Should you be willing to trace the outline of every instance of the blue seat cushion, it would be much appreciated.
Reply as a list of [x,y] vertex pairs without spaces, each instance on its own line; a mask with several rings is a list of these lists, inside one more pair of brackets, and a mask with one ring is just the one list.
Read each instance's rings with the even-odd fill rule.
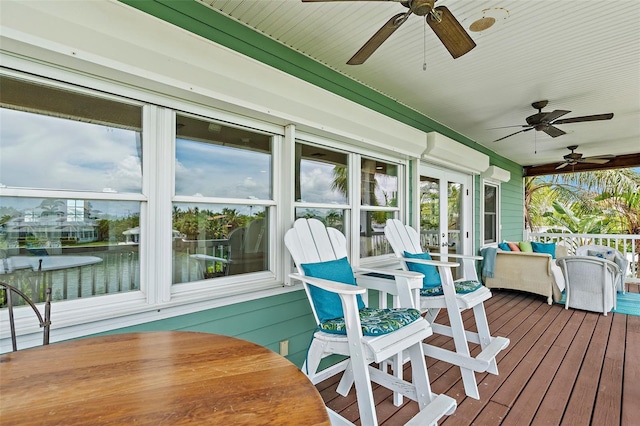
[[556,259],[555,258],[556,245],[555,242],[551,243],[547,243],[531,242],[533,252],[542,253],[546,253],[551,255],[552,259]]
[[[461,294],[469,293],[479,289],[482,285],[481,283],[475,280],[469,280],[465,281],[454,282],[454,285],[456,293]],[[435,296],[444,295],[443,290],[441,284],[440,286],[427,289],[420,289],[420,296]]]
[[[306,276],[334,281],[355,286],[356,282],[352,269],[346,257],[340,259],[323,262],[300,264]],[[310,285],[309,286],[309,291],[316,314],[321,323],[335,318],[339,318],[344,316],[341,300],[338,294]],[[358,309],[364,308],[364,303],[360,295],[357,295]]]
[[[406,261],[407,266],[410,271],[418,272],[424,274],[423,283],[423,289],[429,289],[441,286],[441,279],[436,266],[413,263]],[[405,251],[403,256],[408,259],[414,258],[417,259],[432,260],[431,256],[427,253],[421,253],[413,254]]]
[[[378,309],[376,308],[364,308],[359,311],[363,336],[376,336],[390,333],[416,321],[421,315],[420,311],[411,308]],[[335,334],[346,334],[346,328],[344,318],[336,318],[321,323],[319,328],[323,331]]]

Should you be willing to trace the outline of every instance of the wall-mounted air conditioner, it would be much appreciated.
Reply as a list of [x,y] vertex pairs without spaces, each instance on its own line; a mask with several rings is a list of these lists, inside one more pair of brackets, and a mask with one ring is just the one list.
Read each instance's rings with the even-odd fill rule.
[[506,182],[510,180],[510,172],[506,170],[496,166],[489,166],[485,171],[480,174],[482,178],[494,181],[501,182]]
[[469,173],[475,174],[479,174],[486,170],[489,166],[489,157],[484,154],[443,135],[435,132],[429,132],[427,135],[427,147],[422,156],[422,160],[439,165]]

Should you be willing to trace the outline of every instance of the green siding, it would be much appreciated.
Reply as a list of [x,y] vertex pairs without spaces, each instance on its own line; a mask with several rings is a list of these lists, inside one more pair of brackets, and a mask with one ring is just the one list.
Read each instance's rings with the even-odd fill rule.
[[502,227],[501,234],[501,239],[513,241],[519,241],[523,238],[524,220],[523,208],[524,204],[523,181],[523,170],[521,166],[497,160],[491,163],[511,172],[511,180],[501,184],[501,211],[500,218]]
[[158,321],[151,322],[110,331],[102,334],[113,334],[131,332],[139,332],[169,330],[192,331],[221,334],[237,337],[248,340],[278,352],[280,340],[289,340],[289,354],[287,358],[301,367],[313,332],[316,326],[304,291],[302,290],[284,294],[202,311]]

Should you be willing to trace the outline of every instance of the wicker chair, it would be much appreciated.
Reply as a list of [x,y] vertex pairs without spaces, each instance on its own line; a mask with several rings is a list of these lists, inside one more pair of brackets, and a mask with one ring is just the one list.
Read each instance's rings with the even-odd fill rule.
[[620,274],[616,283],[617,291],[624,293],[625,291],[625,275],[629,265],[629,262],[625,256],[619,251],[610,247],[602,245],[586,245],[576,248],[576,256],[593,256],[600,257],[613,262],[620,268]]
[[619,267],[613,262],[593,256],[569,256],[557,259],[556,263],[562,270],[565,280],[565,292],[566,297],[565,308],[572,308],[597,312],[601,312],[605,315],[616,307],[616,286],[620,271]]

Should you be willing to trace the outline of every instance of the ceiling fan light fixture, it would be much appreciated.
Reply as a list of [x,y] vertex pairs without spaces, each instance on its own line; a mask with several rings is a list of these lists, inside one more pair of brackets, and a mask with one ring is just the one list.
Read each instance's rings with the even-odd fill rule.
[[504,8],[488,8],[473,14],[461,22],[463,26],[476,35],[480,35],[487,30],[499,27],[500,24],[510,17],[508,10]]
[[469,25],[468,29],[473,32],[481,32],[486,30],[493,26],[496,22],[496,19],[492,17],[482,17],[473,22]]

